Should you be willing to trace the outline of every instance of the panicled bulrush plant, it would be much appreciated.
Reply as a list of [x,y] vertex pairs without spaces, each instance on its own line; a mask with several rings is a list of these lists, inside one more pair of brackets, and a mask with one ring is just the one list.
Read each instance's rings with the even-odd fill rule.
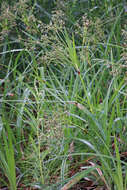
[[9,6],[6,2],[5,0],[5,2],[1,4],[1,8],[0,21],[0,40],[2,40],[6,39],[11,31],[14,31],[14,29],[16,25],[15,17],[13,13],[12,12],[12,7]]

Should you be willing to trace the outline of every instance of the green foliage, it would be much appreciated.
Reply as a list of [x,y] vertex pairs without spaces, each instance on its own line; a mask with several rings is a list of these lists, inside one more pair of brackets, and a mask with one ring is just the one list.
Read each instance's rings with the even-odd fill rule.
[[127,130],[127,124],[126,110],[127,104],[126,87],[127,75],[126,71],[127,57],[127,48],[126,5],[125,1],[115,0],[110,1],[106,0],[101,1],[85,0],[24,0],[13,1],[0,1],[0,107],[0,177],[0,189],[7,187],[12,190],[29,188],[34,189],[42,189],[49,190],[78,188],[83,182],[86,186],[90,181],[91,187],[103,187],[109,190],[113,189],[118,190],[125,190],[127,186],[127,166],[126,162]]
[[[8,123],[9,122],[5,120],[4,115],[3,118],[3,126],[4,128],[5,125],[5,129],[3,128],[2,133],[1,136],[0,153],[0,159],[1,163],[0,167],[6,176],[9,182],[9,186],[11,190],[16,190],[16,168],[14,154],[13,137],[12,131]],[[6,129],[6,132],[5,130]]]

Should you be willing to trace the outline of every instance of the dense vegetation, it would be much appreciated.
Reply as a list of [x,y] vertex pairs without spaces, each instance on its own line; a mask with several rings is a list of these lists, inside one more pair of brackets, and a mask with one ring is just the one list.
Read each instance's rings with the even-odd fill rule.
[[29,189],[33,190],[37,189],[48,190],[77,190],[81,189],[85,190],[90,189],[123,190],[127,190],[127,69],[127,6],[125,0],[33,0],[1,0],[0,3],[0,189],[3,190]]

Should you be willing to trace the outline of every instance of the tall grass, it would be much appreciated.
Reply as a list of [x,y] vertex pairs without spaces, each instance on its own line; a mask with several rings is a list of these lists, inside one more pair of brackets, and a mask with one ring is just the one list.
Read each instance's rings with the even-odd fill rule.
[[[16,179],[16,168],[14,154],[13,137],[14,139],[12,131],[8,123],[9,122],[5,120],[4,115],[3,117],[3,127],[7,128],[6,129],[6,132],[5,129],[2,129],[1,139],[0,150],[0,156],[1,164],[1,168],[7,178],[9,182],[9,186],[11,190],[15,190],[17,189],[16,186],[17,188]],[[3,144],[2,142],[3,139]]]
[[90,187],[103,187],[107,189],[124,190],[127,188],[126,139],[126,108],[127,104],[126,99],[126,39],[125,2],[120,0],[114,1],[68,1],[33,1],[29,0],[25,2],[22,0],[11,5],[8,10],[8,2],[1,3],[0,30],[1,37],[0,54],[0,119],[0,177],[0,189],[7,187],[12,190],[30,188],[42,189],[67,190],[82,184],[87,186],[90,181]]

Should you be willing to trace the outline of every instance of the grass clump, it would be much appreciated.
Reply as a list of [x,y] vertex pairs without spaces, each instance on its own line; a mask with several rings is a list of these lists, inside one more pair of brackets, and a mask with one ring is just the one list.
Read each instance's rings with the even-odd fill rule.
[[30,188],[33,189],[57,190],[99,188],[121,190],[126,190],[127,178],[126,150],[127,140],[126,119],[127,103],[126,99],[127,91],[126,85],[127,81],[126,67],[127,59],[126,10],[126,6],[125,2],[117,1],[65,1],[41,1],[21,0],[10,3],[6,1],[1,2],[0,27],[0,108],[1,108],[0,115],[0,188],[4,188],[13,190]]

